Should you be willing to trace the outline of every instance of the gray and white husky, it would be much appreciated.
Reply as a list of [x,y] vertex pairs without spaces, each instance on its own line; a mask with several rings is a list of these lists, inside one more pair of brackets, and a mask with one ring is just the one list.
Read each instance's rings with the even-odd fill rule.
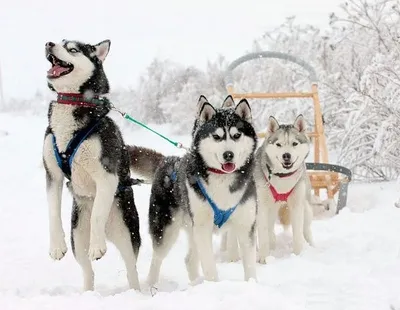
[[149,212],[149,228],[153,245],[153,254],[147,281],[149,285],[153,285],[158,281],[161,265],[177,238],[182,227],[188,235],[188,253],[185,260],[190,282],[199,278],[198,267],[200,261],[205,280],[217,281],[218,277],[212,242],[213,233],[217,231],[233,230],[238,238],[243,254],[244,279],[256,278],[256,244],[254,240],[257,209],[256,190],[253,177],[254,157],[257,140],[256,133],[251,123],[251,111],[247,100],[240,101],[235,109],[215,109],[205,97],[201,96],[198,105],[198,111],[192,134],[193,138],[190,152],[181,158],[173,156],[165,157],[163,161],[155,160],[154,164],[159,164],[154,176],[151,192]]
[[303,250],[304,238],[311,246],[313,242],[311,224],[313,217],[313,211],[311,207],[311,184],[306,172],[305,160],[310,150],[310,142],[306,132],[306,124],[303,116],[299,115],[292,125],[280,125],[274,117],[269,118],[265,140],[256,153],[256,164],[254,176],[256,182],[258,205],[257,229],[258,235],[258,262],[265,263],[271,248],[275,248],[275,238],[274,227],[281,204],[286,204],[289,212],[293,235],[293,253],[298,254]]
[[107,40],[95,45],[74,41],[63,40],[59,45],[52,42],[45,43],[45,56],[51,62],[51,67],[47,74],[48,87],[57,93],[57,99],[50,103],[48,115],[48,126],[45,133],[43,149],[43,160],[46,173],[47,194],[49,213],[50,245],[49,255],[56,261],[63,258],[67,250],[61,216],[61,204],[64,179],[68,179],[67,186],[73,197],[71,224],[71,246],[76,259],[83,271],[83,290],[94,290],[94,274],[91,261],[100,259],[106,252],[106,239],[111,240],[120,252],[126,266],[129,288],[140,289],[136,266],[136,262],[141,242],[139,231],[139,220],[131,187],[129,154],[119,129],[112,119],[107,116],[111,106],[109,101],[104,97],[109,91],[109,84],[103,69],[103,63],[109,51],[111,41]]

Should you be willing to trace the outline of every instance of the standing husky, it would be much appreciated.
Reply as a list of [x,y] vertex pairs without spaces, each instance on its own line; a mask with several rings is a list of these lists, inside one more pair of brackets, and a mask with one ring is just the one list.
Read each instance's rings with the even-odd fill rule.
[[73,207],[71,223],[71,246],[76,259],[83,271],[84,290],[94,290],[94,274],[91,261],[100,259],[106,252],[106,237],[115,244],[125,262],[130,289],[140,289],[136,267],[136,262],[141,242],[139,231],[139,221],[130,181],[129,155],[120,131],[117,126],[107,115],[110,110],[110,102],[104,97],[98,97],[109,92],[109,84],[103,69],[103,63],[109,51],[110,41],[106,40],[96,45],[64,40],[59,44],[48,42],[45,47],[46,57],[51,62],[51,67],[47,74],[49,88],[58,94],[57,100],[50,103],[48,115],[49,123],[45,134],[43,150],[43,160],[46,174],[50,227],[50,255],[55,261],[63,258],[67,250],[61,216],[61,200],[64,177],[69,180],[67,186],[73,197]]
[[191,151],[181,158],[173,156],[167,157],[160,163],[155,174],[151,191],[149,214],[149,228],[153,244],[153,255],[147,282],[152,285],[158,281],[161,264],[175,242],[182,226],[188,234],[189,250],[185,260],[190,282],[198,278],[198,264],[200,260],[205,280],[217,281],[218,277],[212,244],[212,235],[217,228],[234,230],[239,240],[243,255],[244,279],[256,278],[256,255],[254,235],[257,209],[256,192],[253,176],[254,156],[257,141],[257,137],[251,122],[251,110],[246,100],[242,100],[233,110],[215,109],[202,95],[198,105],[199,110],[193,133]]
[[259,263],[265,263],[270,249],[275,246],[275,238],[274,227],[279,208],[284,204],[288,206],[293,234],[293,252],[298,255],[302,250],[304,241],[303,236],[310,245],[312,245],[311,223],[313,215],[310,203],[311,190],[309,178],[306,173],[305,160],[310,150],[310,142],[306,132],[306,125],[303,116],[299,114],[293,125],[279,125],[274,116],[269,118],[265,140],[256,153],[256,166],[254,174],[257,190],[257,196],[259,209],[257,221],[258,237],[259,244],[258,259]]

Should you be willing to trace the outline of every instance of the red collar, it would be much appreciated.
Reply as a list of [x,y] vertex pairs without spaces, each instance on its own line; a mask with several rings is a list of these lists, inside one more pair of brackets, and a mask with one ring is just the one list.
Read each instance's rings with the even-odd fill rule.
[[208,171],[218,174],[228,174],[228,172],[225,172],[225,171],[214,168],[207,168]]
[[[264,174],[265,179],[273,197],[275,201],[276,202],[280,201],[283,202],[287,202],[288,199],[294,189],[294,186],[289,192],[283,193],[278,193],[277,191],[270,182]],[[295,173],[297,171],[296,169]],[[295,172],[291,173],[292,174]],[[288,176],[283,176],[286,177]]]
[[83,94],[69,93],[58,93],[57,96],[57,103],[61,104],[72,105],[87,107],[95,107],[97,106],[96,101],[99,101],[99,97],[97,96],[94,97],[89,99],[90,98],[85,98]]
[[289,177],[296,173],[299,170],[295,170],[295,171],[288,173],[278,173],[272,175],[279,177],[280,178],[284,178]]

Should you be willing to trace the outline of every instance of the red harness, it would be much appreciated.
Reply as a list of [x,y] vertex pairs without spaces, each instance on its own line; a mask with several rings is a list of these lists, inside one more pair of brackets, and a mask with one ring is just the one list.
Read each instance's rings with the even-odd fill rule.
[[85,98],[83,94],[71,93],[58,93],[57,96],[57,103],[62,104],[70,105],[74,105],[86,107],[96,107],[96,103],[94,103],[94,100],[98,100],[98,97],[94,97],[90,99]]
[[[264,175],[265,178],[268,186],[275,201],[275,202],[279,202],[279,201],[283,202],[287,202],[289,196],[290,196],[294,189],[294,187],[289,191],[285,193],[278,193],[274,186],[270,183],[269,179]],[[296,171],[286,174],[275,174],[280,178],[285,178],[291,176],[298,171],[296,169]]]

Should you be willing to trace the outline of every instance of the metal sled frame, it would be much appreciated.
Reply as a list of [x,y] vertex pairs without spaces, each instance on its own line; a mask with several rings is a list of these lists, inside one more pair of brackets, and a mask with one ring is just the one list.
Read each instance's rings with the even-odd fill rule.
[[[233,98],[260,99],[309,98],[313,99],[314,109],[314,130],[308,134],[314,145],[314,163],[306,163],[307,170],[312,186],[315,195],[319,197],[321,189],[326,189],[327,193],[328,199],[334,199],[334,195],[338,192],[337,209],[337,213],[346,206],[347,198],[348,184],[351,180],[352,175],[350,170],[341,166],[329,164],[328,153],[321,109],[318,91],[318,83],[316,74],[314,68],[302,60],[288,54],[277,52],[262,51],[264,52],[251,53],[243,56],[237,59],[230,64],[225,74],[225,84],[228,92]],[[274,58],[289,61],[295,63],[308,71],[311,84],[311,92],[292,92],[270,93],[255,92],[243,93],[236,93],[234,90],[233,70],[240,65],[248,61],[262,58]],[[265,132],[258,133],[258,138],[265,138]]]

